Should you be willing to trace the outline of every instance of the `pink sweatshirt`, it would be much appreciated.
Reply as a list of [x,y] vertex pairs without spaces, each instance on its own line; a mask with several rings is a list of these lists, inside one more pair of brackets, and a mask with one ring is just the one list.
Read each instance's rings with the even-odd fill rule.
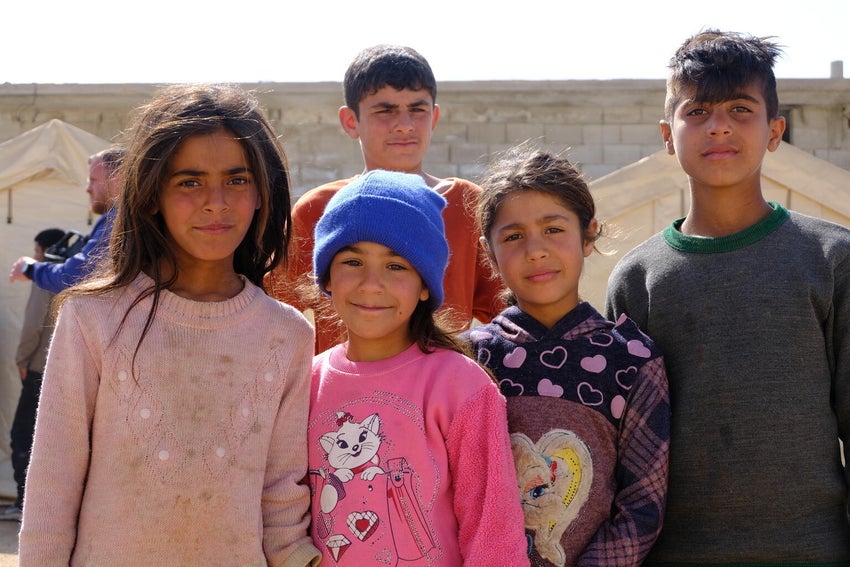
[[303,481],[306,470],[305,430],[313,333],[304,318],[294,309],[272,299],[246,280],[243,291],[229,301],[195,302],[164,291],[154,322],[134,359],[134,352],[151,302],[149,297],[133,308],[117,336],[118,323],[140,291],[153,282],[143,274],[125,289],[100,297],[73,297],[61,309],[45,372],[28,481],[19,555],[21,565],[172,565],[305,566],[318,556],[307,534],[309,490]]
[[487,374],[472,359],[445,349],[424,355],[415,344],[395,357],[377,362],[352,362],[346,358],[343,344],[314,357],[308,440],[309,468],[312,489],[313,541],[323,554],[323,564],[338,567],[380,565],[455,566],[525,566],[529,564],[516,479],[507,430],[505,400]]

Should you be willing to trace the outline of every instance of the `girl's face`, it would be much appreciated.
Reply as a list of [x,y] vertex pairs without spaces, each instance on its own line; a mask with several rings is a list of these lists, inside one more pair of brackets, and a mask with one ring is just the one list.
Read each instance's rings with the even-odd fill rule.
[[196,266],[218,266],[233,271],[233,254],[247,233],[256,210],[260,205],[259,193],[243,147],[226,129],[209,134],[192,136],[180,143],[170,160],[160,198],[159,205],[181,273]]
[[429,299],[429,293],[418,273],[408,261],[385,246],[374,242],[360,242],[339,251],[332,260],[326,289],[330,292],[332,304],[346,326],[348,333],[348,359],[356,361],[372,361],[388,358],[403,351],[412,344],[409,329],[409,320],[419,301]]
[[[540,191],[526,190],[509,195],[500,205],[488,236],[490,256],[507,287],[516,295],[518,307],[548,327],[552,326],[579,303],[578,286],[584,260],[593,251],[593,242],[586,239],[577,215],[554,196]],[[595,233],[598,224],[594,220],[586,233]]]

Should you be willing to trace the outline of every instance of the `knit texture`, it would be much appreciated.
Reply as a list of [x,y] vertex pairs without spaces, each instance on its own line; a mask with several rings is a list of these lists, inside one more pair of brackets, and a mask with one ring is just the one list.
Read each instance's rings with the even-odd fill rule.
[[25,511],[20,539],[20,565],[221,565],[306,565],[317,555],[307,534],[309,490],[303,481],[306,470],[305,438],[312,336],[308,323],[293,309],[270,298],[247,280],[238,296],[222,302],[196,302],[163,291],[157,314],[137,353],[136,347],[151,301],[149,297],[133,308],[118,333],[118,323],[132,302],[153,281],[141,274],[130,286],[100,297],[75,297],[62,306],[48,359],[27,486]]
[[411,263],[424,281],[436,308],[443,303],[442,283],[449,255],[441,212],[446,204],[445,199],[428,187],[422,177],[418,175],[378,170],[373,170],[359,177],[336,193],[329,202],[315,229],[314,272],[319,279],[326,275],[333,257],[343,248],[359,242],[372,242],[384,245]]
[[829,564],[850,560],[850,530],[847,519],[848,480],[846,468],[841,464],[838,439],[850,440],[850,229],[786,210],[773,203],[774,213],[742,233],[719,239],[689,237],[680,233],[681,219],[625,256],[611,274],[607,303],[608,317],[626,314],[654,339],[665,354],[674,415],[671,437],[670,478],[666,516],[662,533],[648,563],[727,565]]
[[341,567],[404,565],[455,567],[459,565],[523,567],[528,561],[507,430],[504,398],[483,370],[467,357],[453,351],[439,350],[426,355],[415,345],[387,360],[354,363],[346,358],[343,344],[315,357],[308,434],[309,467],[313,493],[311,534],[326,564]]

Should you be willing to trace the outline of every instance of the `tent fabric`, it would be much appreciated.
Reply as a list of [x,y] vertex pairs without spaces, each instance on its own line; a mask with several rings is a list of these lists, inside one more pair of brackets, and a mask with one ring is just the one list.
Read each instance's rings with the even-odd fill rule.
[[0,296],[0,496],[15,497],[15,487],[10,470],[3,461],[9,454],[9,433],[20,390],[20,381],[15,362],[15,353],[19,339],[24,308],[32,284],[24,282],[9,282],[7,274],[13,262],[22,255],[33,255],[33,238],[41,230],[52,227],[79,231],[86,234],[91,230],[88,196],[85,191],[87,185],[89,156],[110,146],[110,142],[60,120],[52,120],[0,144],[0,212]]

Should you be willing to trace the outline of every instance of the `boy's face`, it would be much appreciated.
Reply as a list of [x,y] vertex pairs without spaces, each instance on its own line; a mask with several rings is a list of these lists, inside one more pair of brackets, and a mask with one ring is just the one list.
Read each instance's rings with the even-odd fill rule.
[[430,138],[439,118],[439,109],[427,90],[398,90],[388,85],[373,94],[367,95],[359,103],[359,119],[351,108],[344,106],[339,111],[340,123],[347,134],[353,139],[359,139],[365,163],[366,170],[381,169],[417,174],[422,172],[422,162],[430,144]]
[[758,83],[754,83],[741,90],[734,99],[711,103],[693,100],[695,88],[682,92],[683,96],[673,112],[671,121],[662,121],[660,127],[667,152],[676,156],[689,178],[692,190],[700,187],[717,188],[739,188],[760,190],[760,170],[765,151],[775,151],[779,146],[785,127],[785,118],[779,117],[768,121],[765,101]]

